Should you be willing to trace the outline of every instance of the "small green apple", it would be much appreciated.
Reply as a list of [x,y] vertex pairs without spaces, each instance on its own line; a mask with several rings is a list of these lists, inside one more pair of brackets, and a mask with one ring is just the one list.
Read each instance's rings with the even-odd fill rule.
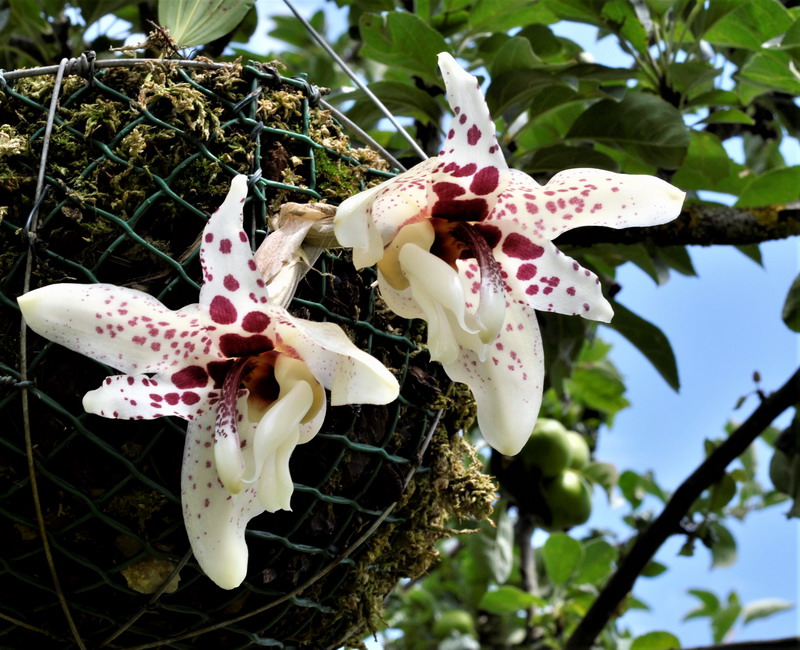
[[462,609],[453,609],[442,612],[434,625],[433,631],[435,636],[440,639],[444,639],[454,633],[461,635],[468,635],[474,638],[477,638],[474,619],[471,613]]
[[584,437],[580,434],[574,431],[567,431],[566,434],[570,447],[571,453],[571,460],[569,464],[569,469],[581,470],[585,469],[590,463],[590,449]]
[[551,519],[544,529],[552,531],[563,530],[584,523],[589,519],[591,512],[591,500],[592,492],[590,484],[576,471],[571,469],[567,469],[556,476],[543,482],[542,493],[551,512]]
[[565,427],[558,421],[544,418],[540,418],[527,442],[519,454],[527,466],[537,467],[545,477],[556,476],[570,465],[571,459],[571,445]]

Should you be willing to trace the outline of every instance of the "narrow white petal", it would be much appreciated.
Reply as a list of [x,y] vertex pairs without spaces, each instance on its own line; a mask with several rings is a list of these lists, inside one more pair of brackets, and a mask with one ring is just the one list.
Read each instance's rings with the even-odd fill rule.
[[305,381],[296,381],[285,393],[282,385],[281,395],[266,412],[259,423],[255,433],[253,448],[254,465],[256,470],[256,476],[252,479],[257,482],[259,500],[266,511],[273,512],[282,509],[289,509],[289,501],[294,488],[288,468],[289,458],[300,437],[299,426],[313,405],[314,397],[311,386]]
[[326,322],[320,323],[292,317],[287,313],[279,319],[275,319],[276,349],[288,351],[306,364],[315,378],[326,388],[331,390],[331,405],[354,404],[386,404],[396,399],[399,393],[399,386],[394,376],[380,361],[356,347],[339,326]]
[[255,487],[247,488],[233,496],[227,491],[219,480],[215,464],[213,448],[214,414],[210,413],[190,423],[187,432],[181,476],[181,494],[185,525],[195,558],[206,575],[221,588],[232,589],[240,585],[247,573],[248,551],[245,539],[245,529],[248,521],[265,510],[256,498]]
[[497,142],[495,134],[495,126],[476,78],[461,68],[450,54],[443,52],[438,55],[438,63],[446,86],[448,101],[455,115],[451,123],[447,139],[443,147],[442,156],[444,160],[455,159],[457,163],[476,162],[479,167],[493,166],[499,169],[506,169],[507,165]]
[[197,374],[197,379],[190,387],[179,388],[167,374],[160,374],[153,377],[146,375],[118,375],[106,378],[100,387],[87,393],[83,399],[83,407],[89,413],[109,418],[134,420],[159,418],[165,416],[176,416],[187,420],[191,420],[201,416],[211,408],[208,403],[211,387],[207,382],[203,384],[203,375]]
[[498,220],[517,220],[530,226],[542,239],[553,239],[563,232],[580,226],[602,226],[616,229],[639,226],[658,225],[672,220],[679,215],[685,194],[667,182],[653,176],[620,174],[596,169],[571,169],[557,173],[545,186],[541,186],[521,171],[511,170],[511,182],[487,222]]
[[476,400],[479,426],[485,439],[493,448],[506,455],[515,455],[523,447],[534,427],[542,400],[544,370],[542,342],[534,311],[523,305],[512,303],[507,308],[506,322],[498,338],[490,344],[486,360],[482,361],[471,351],[462,349],[461,354],[455,362],[443,366],[451,379],[467,384]]
[[[213,359],[215,350],[206,350],[203,341],[206,336],[206,323],[194,305],[177,312],[170,310],[154,297],[139,291],[107,284],[88,285],[65,283],[46,286],[29,292],[17,299],[28,326],[39,334],[61,345],[129,374],[164,371],[172,368],[177,369],[189,360],[207,361]],[[171,347],[175,341],[181,341],[180,347]],[[191,349],[184,347],[184,343],[191,344]]]

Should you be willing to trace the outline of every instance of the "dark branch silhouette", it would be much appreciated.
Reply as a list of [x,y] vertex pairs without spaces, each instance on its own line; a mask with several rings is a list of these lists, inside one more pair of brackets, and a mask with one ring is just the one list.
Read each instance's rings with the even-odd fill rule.
[[747,448],[780,414],[800,401],[800,369],[781,388],[765,398],[755,411],[679,486],[657,519],[637,537],[634,544],[565,645],[565,650],[578,650],[589,648],[618,608],[645,567],[668,537],[680,530],[679,523],[702,492],[720,478],[729,464],[744,452]]
[[645,242],[658,246],[693,245],[743,245],[781,239],[800,234],[800,206],[795,204],[754,209],[741,209],[722,206],[697,204],[686,207],[679,217],[673,221],[663,225],[641,228],[629,228],[618,230],[602,227],[582,227],[566,232],[556,239],[557,244],[582,247],[600,243],[617,244],[637,244]]

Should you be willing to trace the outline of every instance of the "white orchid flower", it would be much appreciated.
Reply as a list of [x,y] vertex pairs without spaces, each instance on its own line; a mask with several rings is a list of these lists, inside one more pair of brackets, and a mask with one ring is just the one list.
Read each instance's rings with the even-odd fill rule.
[[327,388],[332,405],[356,403],[383,404],[393,401],[399,393],[398,382],[379,361],[357,348],[337,325],[300,320],[270,301],[242,226],[242,206],[247,194],[246,176],[234,177],[227,198],[205,227],[200,254],[204,276],[199,302],[174,312],[144,292],[105,284],[55,284],[31,291],[17,299],[28,325],[42,336],[126,373],[107,378],[101,387],[86,394],[82,403],[87,412],[116,419],[151,419],[170,415],[189,420],[182,469],[182,500],[185,523],[195,557],[208,576],[222,588],[235,588],[246,578],[248,552],[243,532],[250,519],[265,511],[289,510],[293,487],[288,461],[296,445],[306,443],[318,433],[325,415]]
[[495,128],[476,78],[461,69],[450,55],[444,52],[438,57],[454,116],[441,153],[394,178],[345,200],[338,208],[333,227],[340,245],[353,248],[353,262],[358,268],[377,264],[380,291],[388,306],[400,316],[427,320],[430,357],[441,362],[451,379],[468,384],[476,400],[480,430],[491,446],[504,454],[515,455],[526,442],[534,426],[541,403],[544,371],[542,344],[534,310],[551,311],[606,322],[614,315],[595,275],[558,250],[551,240],[568,229],[589,225],[619,228],[660,224],[676,218],[685,194],[657,177],[624,175],[596,169],[573,169],[556,174],[544,187],[519,170],[509,169],[495,137]]

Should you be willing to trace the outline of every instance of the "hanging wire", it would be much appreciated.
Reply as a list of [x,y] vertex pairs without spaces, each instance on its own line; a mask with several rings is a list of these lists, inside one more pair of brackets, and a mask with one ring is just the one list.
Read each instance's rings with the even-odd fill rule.
[[[75,642],[81,650],[85,650],[85,645],[74,621],[57,573],[42,509],[39,493],[30,420],[29,392],[27,370],[27,328],[24,318],[21,317],[20,340],[20,374],[22,411],[25,446],[31,489],[40,536],[47,563],[53,582],[53,587]],[[23,283],[23,293],[27,293],[30,289],[33,266],[33,249],[38,221],[38,209],[44,194],[44,183],[49,147],[61,85],[69,59],[63,58],[57,70],[46,125],[43,137],[42,150],[33,208],[27,220],[26,227],[29,241]]]
[[327,42],[297,10],[290,0],[284,0],[284,2],[303,25],[309,33],[326,52],[342,69],[365,94],[379,109],[406,140],[421,159],[426,160],[428,156],[388,109],[381,101],[359,78],[347,64],[332,48]]

